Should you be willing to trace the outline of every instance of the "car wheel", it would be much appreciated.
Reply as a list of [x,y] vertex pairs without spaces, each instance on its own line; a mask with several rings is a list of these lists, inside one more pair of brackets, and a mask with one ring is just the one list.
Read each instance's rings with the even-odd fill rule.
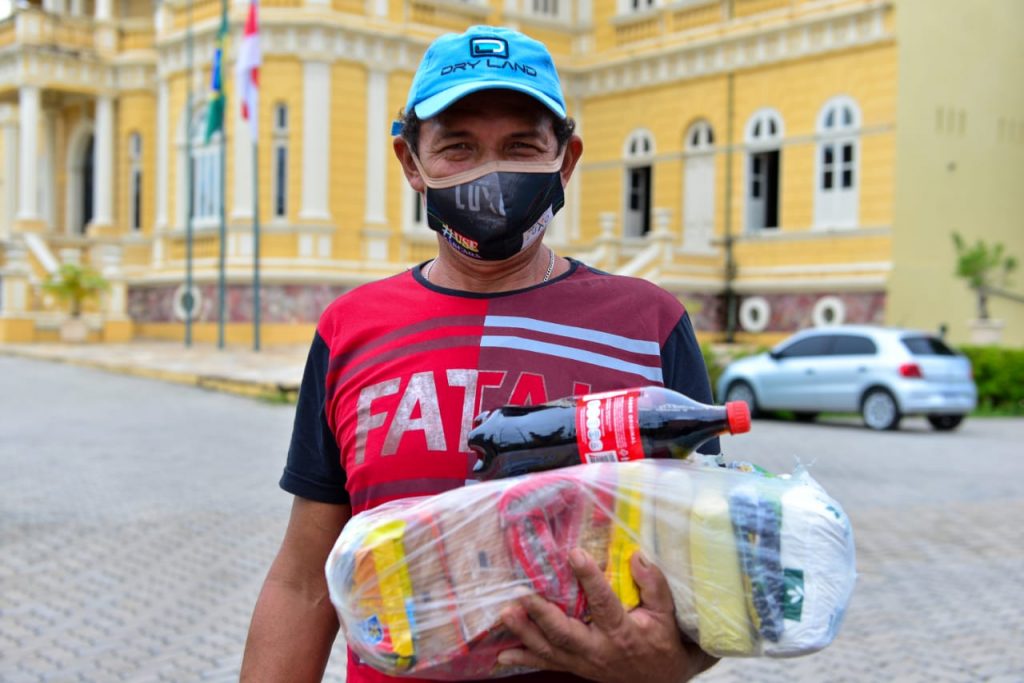
[[746,381],[733,381],[726,390],[725,402],[740,401],[747,403],[751,417],[755,417],[758,413],[756,397],[752,388]]
[[794,413],[794,419],[799,422],[812,422],[818,417],[818,413],[814,412],[801,412],[799,411]]
[[869,391],[865,396],[861,405],[861,413],[865,425],[871,429],[880,431],[897,429],[901,418],[898,405],[892,394],[888,390],[876,388]]
[[950,431],[956,429],[962,422],[965,416],[961,415],[928,415],[927,419],[934,429],[938,431]]

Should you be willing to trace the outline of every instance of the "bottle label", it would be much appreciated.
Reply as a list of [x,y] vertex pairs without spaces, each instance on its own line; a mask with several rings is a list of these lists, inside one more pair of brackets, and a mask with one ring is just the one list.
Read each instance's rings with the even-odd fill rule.
[[576,413],[576,430],[579,455],[582,463],[627,461],[645,458],[641,440],[638,409],[641,390],[631,389],[591,394],[577,398]]

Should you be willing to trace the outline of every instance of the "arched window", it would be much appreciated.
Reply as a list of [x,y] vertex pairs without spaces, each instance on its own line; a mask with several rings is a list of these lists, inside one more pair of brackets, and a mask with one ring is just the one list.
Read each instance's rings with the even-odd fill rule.
[[780,115],[774,109],[761,109],[754,114],[747,123],[745,138],[748,153],[746,195],[747,210],[746,215],[747,230],[751,232],[777,228],[780,224],[781,182],[781,143],[784,136],[784,131]]
[[272,168],[273,190],[273,218],[287,218],[288,212],[288,150],[289,112],[287,104],[279,103],[274,107],[273,134]]
[[647,234],[651,227],[652,181],[652,168],[655,151],[653,137],[648,130],[636,130],[628,137],[624,149],[624,156],[626,165],[625,178],[625,187],[624,236],[638,237]]
[[838,96],[829,100],[819,113],[817,128],[819,142],[816,163],[815,198],[815,225],[819,227],[854,227],[858,221],[859,187],[858,170],[859,156],[860,112],[855,101],[846,96]]
[[137,132],[132,132],[128,140],[128,165],[129,175],[128,179],[129,185],[128,191],[129,205],[129,224],[132,231],[140,231],[142,224],[142,195],[143,191],[142,178],[142,142],[141,135]]
[[684,179],[682,212],[684,227],[684,248],[690,251],[710,251],[714,227],[715,207],[714,173],[715,165],[713,129],[707,120],[699,120],[688,128],[684,137]]

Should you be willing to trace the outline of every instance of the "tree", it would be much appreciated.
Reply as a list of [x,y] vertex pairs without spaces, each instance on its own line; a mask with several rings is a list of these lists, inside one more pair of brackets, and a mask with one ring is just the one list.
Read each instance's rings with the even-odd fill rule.
[[66,263],[59,268],[43,286],[44,291],[52,294],[62,301],[68,302],[71,318],[80,318],[83,302],[95,298],[102,292],[109,289],[109,284],[105,278],[95,270],[72,263]]
[[991,293],[999,293],[999,289],[1008,283],[1010,273],[1016,269],[1018,262],[1014,256],[1005,254],[1004,244],[998,243],[991,246],[980,240],[969,246],[958,233],[954,232],[952,236],[957,253],[956,275],[966,280],[969,287],[976,292],[977,300],[977,314],[979,319],[985,320],[989,319],[988,298]]

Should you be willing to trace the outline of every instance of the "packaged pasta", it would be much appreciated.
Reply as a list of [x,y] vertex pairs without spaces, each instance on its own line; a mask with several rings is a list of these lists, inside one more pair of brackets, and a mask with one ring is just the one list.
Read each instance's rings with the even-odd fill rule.
[[587,619],[586,598],[568,563],[568,551],[580,546],[595,559],[626,609],[636,608],[641,599],[630,572],[630,558],[638,549],[660,568],[669,582],[679,628],[710,654],[721,656],[796,656],[818,651],[835,639],[856,578],[851,524],[840,506],[804,471],[776,478],[750,469],[700,465],[687,461],[648,459],[630,462],[589,464],[470,485],[435,496],[397,500],[356,516],[347,524],[330,555],[326,567],[328,586],[349,646],[366,663],[386,673],[447,680],[476,679],[521,673],[496,664],[497,654],[520,643],[501,623],[500,612],[526,594],[539,594],[573,617]]

